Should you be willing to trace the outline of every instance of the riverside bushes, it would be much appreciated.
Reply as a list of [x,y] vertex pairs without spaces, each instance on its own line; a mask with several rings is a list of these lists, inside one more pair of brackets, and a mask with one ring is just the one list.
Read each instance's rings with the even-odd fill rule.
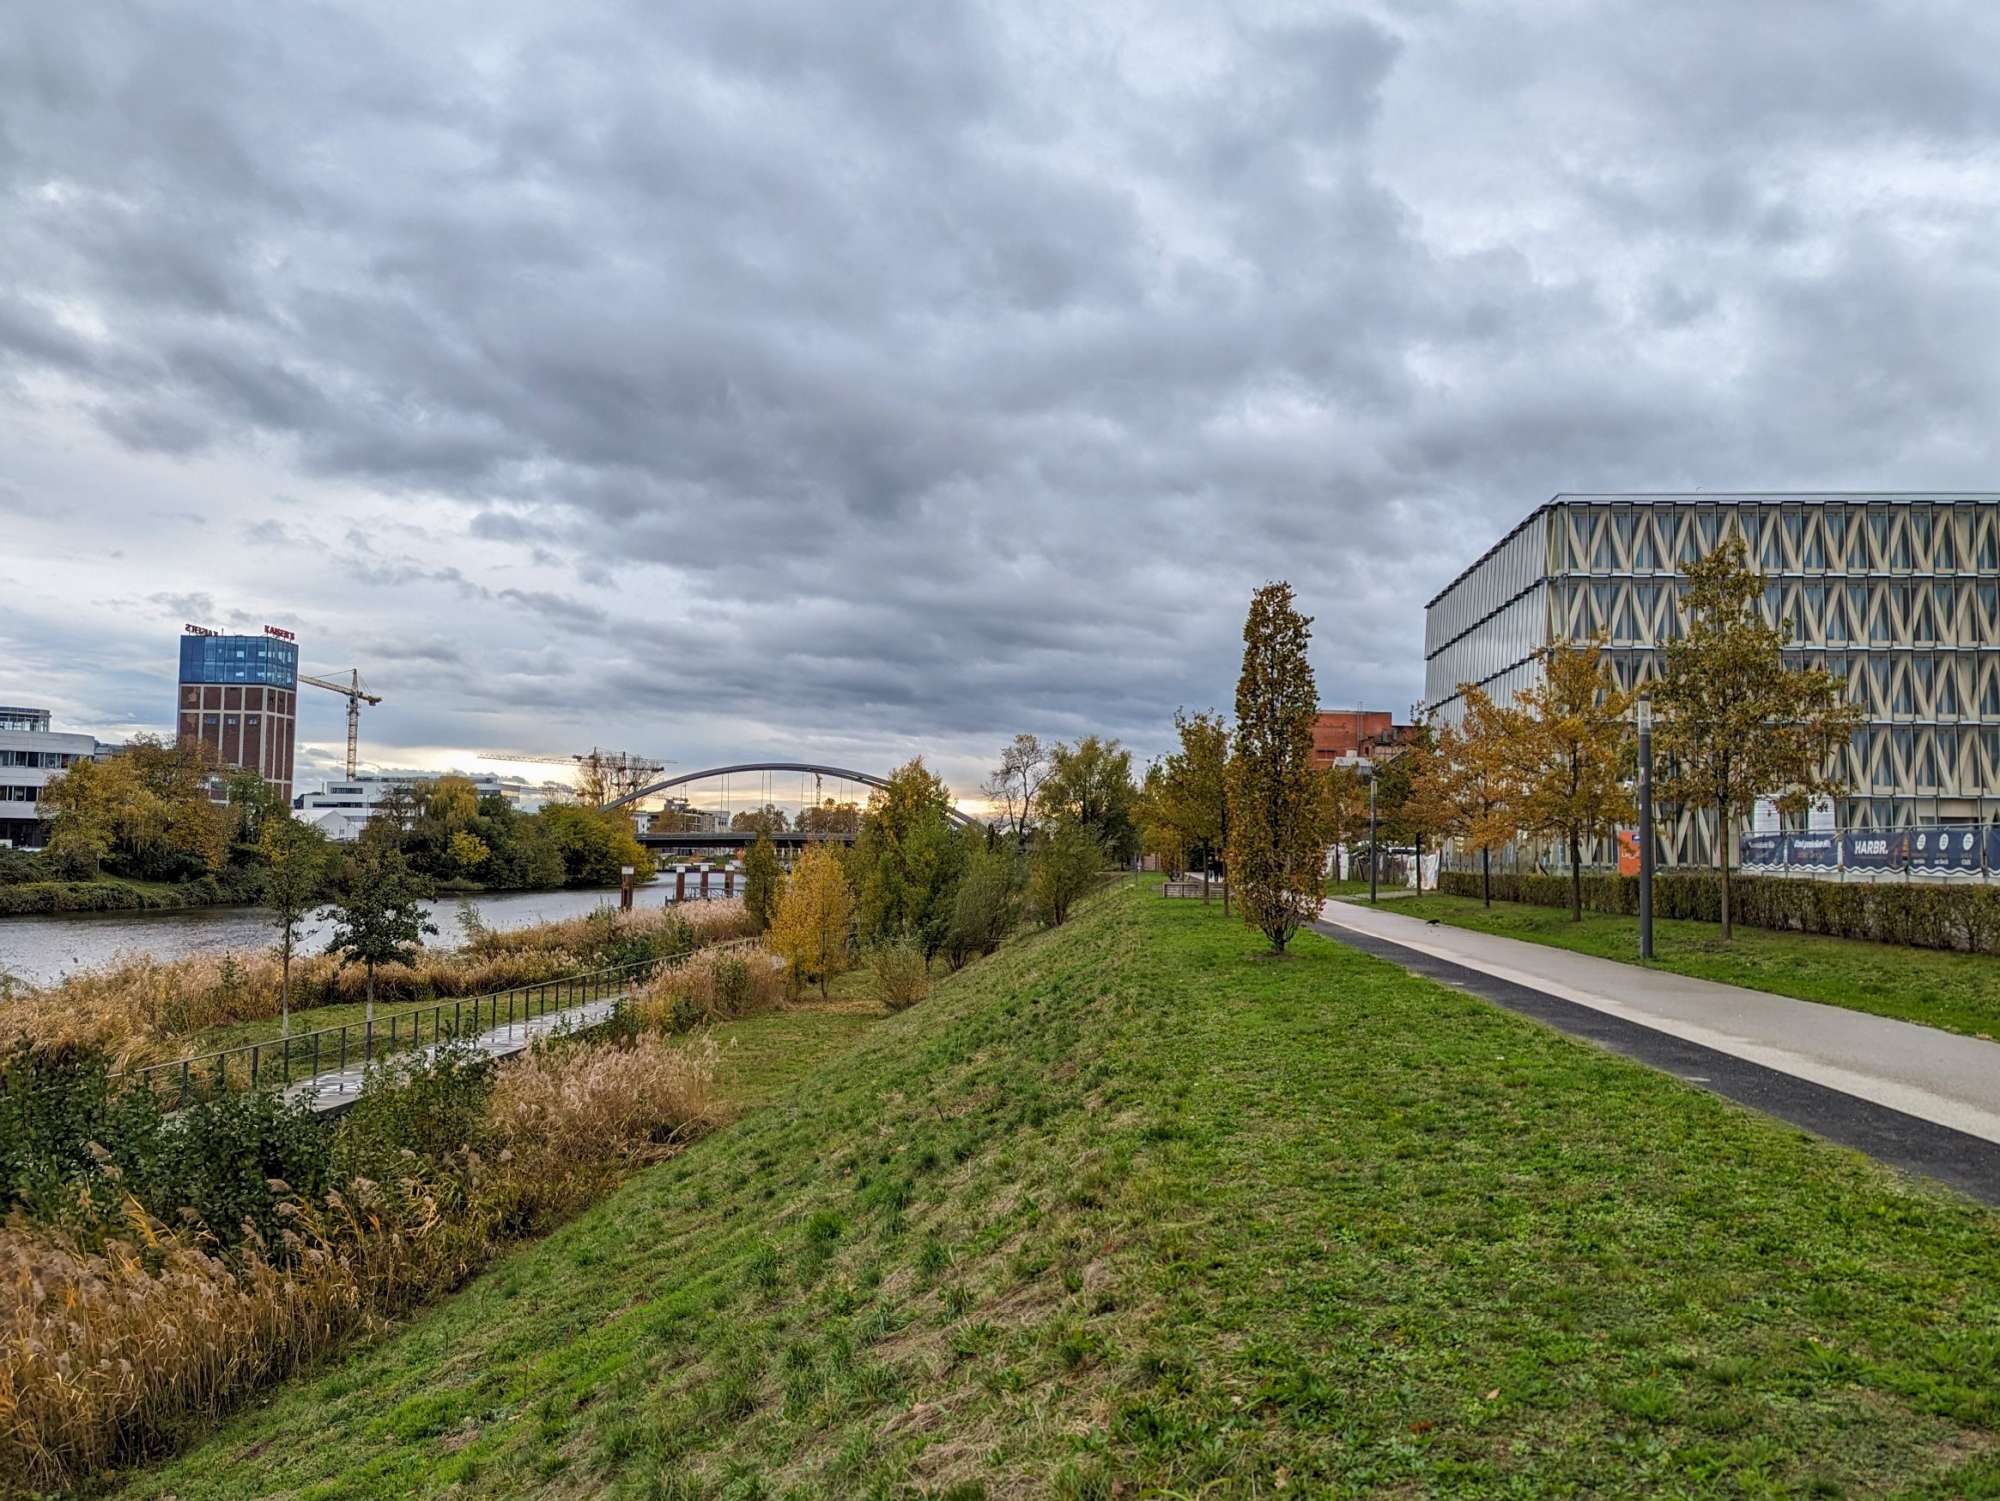
[[762,949],[718,948],[700,950],[683,961],[664,967],[629,1004],[630,1015],[641,1028],[659,1032],[680,1032],[777,1008],[787,998],[783,962]]
[[[566,1040],[496,1069],[447,1047],[426,1064],[382,1070],[350,1117],[330,1128],[261,1094],[215,1101],[204,1125],[152,1117],[110,1146],[70,1153],[68,1173],[44,1150],[38,1201],[16,1198],[0,1247],[0,1490],[72,1486],[98,1470],[158,1451],[193,1418],[204,1417],[461,1281],[510,1239],[546,1228],[633,1168],[673,1150],[717,1120],[715,1047],[643,1036],[618,1047]],[[21,1049],[11,1056],[0,1107],[15,1099],[13,1120],[35,1118],[17,1099],[57,1081],[45,1056]],[[102,1060],[77,1060],[64,1077],[102,1080]],[[100,1117],[119,1105],[99,1095]]]
[[[1782,877],[1732,876],[1732,916],[1736,922],[1761,928],[1983,954],[2000,953],[2000,888],[1965,883],[1831,882]],[[1714,922],[1720,921],[1721,885],[1717,872],[1662,873],[1654,881],[1654,912],[1659,917]],[[1494,899],[1543,906],[1568,906],[1569,878],[1537,874],[1495,872],[1491,878]],[[1637,878],[1599,872],[1582,877],[1583,906],[1586,910],[1621,915],[1637,914]],[[1478,898],[1482,892],[1477,872],[1441,872],[1438,887],[1443,894]]]

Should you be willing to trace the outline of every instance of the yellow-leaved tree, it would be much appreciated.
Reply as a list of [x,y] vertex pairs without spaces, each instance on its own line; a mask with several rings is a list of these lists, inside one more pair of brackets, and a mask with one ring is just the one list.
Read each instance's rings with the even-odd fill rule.
[[847,967],[849,934],[855,911],[855,898],[838,855],[828,845],[809,845],[801,854],[783,888],[766,940],[770,949],[786,960],[793,991],[806,980],[816,980],[824,997],[831,977]]
[[1513,773],[1519,790],[1516,811],[1520,830],[1560,840],[1566,850],[1570,871],[1570,917],[1581,921],[1581,863],[1583,843],[1613,836],[1618,825],[1634,818],[1634,804],[1624,781],[1631,742],[1624,721],[1635,695],[1619,688],[1599,642],[1556,642],[1541,652],[1542,681],[1516,695],[1517,735],[1513,742]]

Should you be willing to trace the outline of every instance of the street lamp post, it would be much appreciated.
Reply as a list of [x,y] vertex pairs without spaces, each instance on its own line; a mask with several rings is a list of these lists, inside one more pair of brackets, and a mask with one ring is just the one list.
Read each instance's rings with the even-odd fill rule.
[[1652,797],[1652,721],[1649,697],[1641,696],[1638,702],[1638,765],[1639,917],[1640,959],[1650,960],[1654,957],[1653,900],[1654,849]]
[[1372,905],[1377,902],[1377,888],[1379,855],[1377,825],[1377,784],[1373,764],[1367,764],[1365,772],[1370,790],[1369,809],[1370,848],[1369,853],[1369,880],[1370,892],[1369,899]]

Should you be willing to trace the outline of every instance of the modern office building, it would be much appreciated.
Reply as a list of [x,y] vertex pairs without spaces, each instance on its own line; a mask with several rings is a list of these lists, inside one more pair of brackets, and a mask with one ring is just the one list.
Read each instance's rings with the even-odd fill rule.
[[93,736],[53,731],[50,711],[38,708],[0,706],[0,844],[23,848],[38,848],[45,842],[48,814],[39,801],[41,792],[49,780],[80,760],[92,759],[99,747]]
[[[319,790],[300,793],[293,800],[295,816],[320,828],[329,838],[343,842],[355,840],[379,811],[384,799],[399,790],[421,797],[443,773],[363,773],[353,778],[326,782]],[[478,796],[501,795],[518,804],[520,787],[489,775],[468,776]]]
[[[1475,684],[1502,703],[1537,680],[1539,651],[1554,641],[1603,637],[1620,682],[1631,687],[1657,676],[1661,647],[1679,632],[1680,568],[1733,535],[1743,538],[1751,563],[1767,576],[1764,614],[1791,626],[1794,661],[1827,667],[1868,715],[1838,768],[1850,791],[1832,812],[1843,829],[1883,829],[2000,819],[2000,494],[1846,494],[1698,493],[1557,496],[1533,512],[1429,602],[1426,611],[1426,711],[1441,722],[1457,721],[1460,684]],[[1703,820],[1684,815],[1662,834],[1668,859],[1708,860],[1713,845]]]
[[289,634],[270,629],[263,635],[225,635],[190,625],[181,638],[176,743],[198,742],[210,747],[221,767],[253,769],[288,803],[291,798],[296,721],[298,646]]

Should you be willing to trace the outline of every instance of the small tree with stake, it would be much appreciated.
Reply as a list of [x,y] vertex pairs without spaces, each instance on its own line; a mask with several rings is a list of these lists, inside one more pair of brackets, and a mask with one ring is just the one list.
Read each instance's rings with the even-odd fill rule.
[[342,967],[360,963],[366,974],[366,1020],[373,1022],[376,972],[381,964],[413,964],[421,937],[438,933],[422,903],[430,892],[398,850],[384,841],[366,839],[343,865],[335,883],[334,902],[326,911],[334,925],[326,951],[340,956]]
[[325,840],[318,830],[281,812],[266,815],[256,841],[263,864],[259,892],[279,935],[278,949],[281,962],[281,1038],[289,1039],[289,978],[300,924],[320,896],[326,873],[328,854]]
[[1758,797],[1776,794],[1787,807],[1802,807],[1815,795],[1838,795],[1845,785],[1826,770],[1863,718],[1860,708],[1844,700],[1841,684],[1821,667],[1792,669],[1782,659],[1790,628],[1764,623],[1759,605],[1766,581],[1749,566],[1743,541],[1734,537],[1686,568],[1680,604],[1687,617],[1685,634],[1666,646],[1661,677],[1651,696],[1657,716],[1656,748],[1665,765],[1658,785],[1662,800],[1711,809],[1716,817],[1717,858],[1721,877],[1721,929],[1724,940],[1732,937],[1730,835],[1734,822],[1751,812]]

